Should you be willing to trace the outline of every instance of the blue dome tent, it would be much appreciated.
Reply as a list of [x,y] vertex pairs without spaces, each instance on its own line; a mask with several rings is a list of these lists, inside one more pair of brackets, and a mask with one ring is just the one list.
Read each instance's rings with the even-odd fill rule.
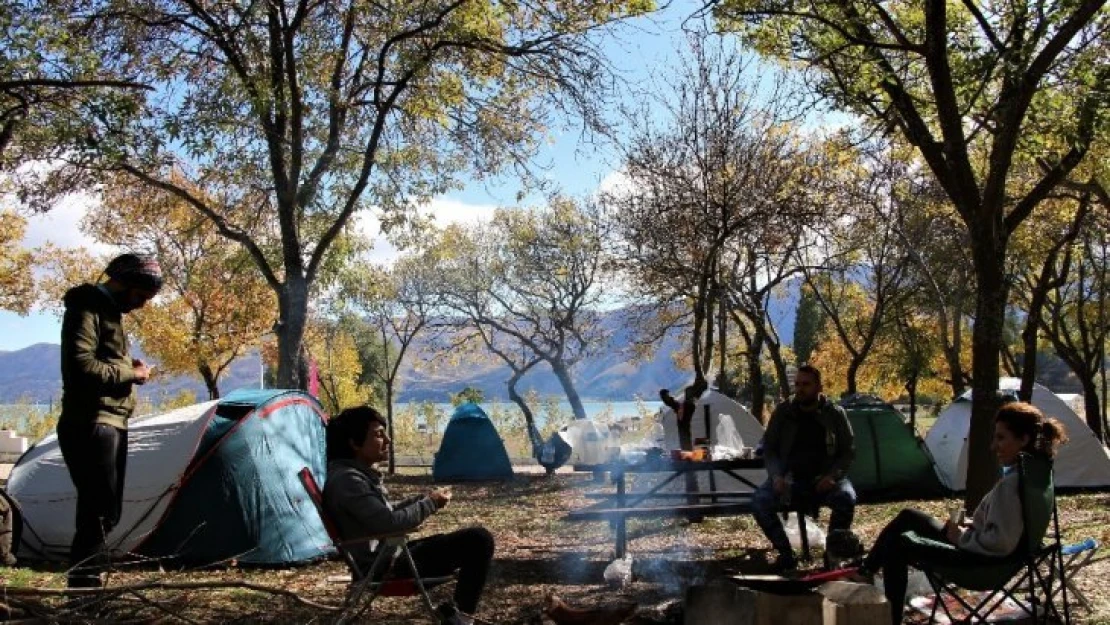
[[[249,565],[285,565],[319,559],[333,549],[317,513],[298,479],[298,471],[307,466],[321,484],[326,474],[324,435],[325,415],[315,398],[295,390],[240,390],[221,399],[131,421],[123,516],[106,541],[115,553],[174,559],[186,564],[203,565],[233,559]],[[18,556],[43,560],[66,560],[72,536],[76,495],[58,448],[56,436],[50,435],[27,452],[13,469],[9,492],[22,506],[25,525]]]
[[476,404],[468,402],[457,407],[447,425],[440,447],[433,462],[433,477],[435,481],[486,481],[511,479],[514,473],[502,440],[493,423],[482,409]]

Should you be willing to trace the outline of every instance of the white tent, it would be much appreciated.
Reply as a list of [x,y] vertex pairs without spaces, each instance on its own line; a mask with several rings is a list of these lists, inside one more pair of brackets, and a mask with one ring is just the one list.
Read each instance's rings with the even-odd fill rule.
[[[1035,383],[1031,402],[1048,416],[1058,419],[1067,430],[1069,442],[1061,446],[1054,467],[1056,485],[1062,487],[1110,487],[1110,451],[1100,443],[1086,424],[1060,397],[1041,385]],[[936,422],[927,434],[925,442],[936,463],[938,474],[948,488],[959,491],[965,488],[967,464],[967,442],[971,409],[971,391],[968,391],[941,412]],[[1015,392],[1020,388],[1020,380],[1016,378],[1001,378],[999,390]]]
[[[108,546],[129,553],[153,529],[172,500],[177,482],[192,459],[208,422],[207,415],[216,408],[217,401],[209,401],[131,422],[128,435],[129,450],[124,491],[126,503],[119,523],[107,538]],[[64,559],[68,554],[73,535],[76,494],[55,435],[51,434],[35,445],[12,470],[7,490],[20,504],[25,518],[21,556],[44,559]]]
[[[734,400],[715,390],[711,389],[704,392],[697,402],[697,408],[691,424],[692,437],[695,439],[707,436],[705,410],[709,408],[709,436],[711,444],[716,444],[716,431],[721,418],[730,418],[746,447],[757,447],[764,434],[764,428],[748,409]],[[674,411],[664,405],[659,414],[663,424],[667,449],[679,449],[677,422]],[[750,488],[722,471],[713,471],[716,489],[726,491],[750,491]],[[763,470],[738,472],[757,485],[766,479],[766,472]],[[702,488],[708,488],[708,472],[698,472],[699,482]],[[676,480],[675,485],[682,481]]]

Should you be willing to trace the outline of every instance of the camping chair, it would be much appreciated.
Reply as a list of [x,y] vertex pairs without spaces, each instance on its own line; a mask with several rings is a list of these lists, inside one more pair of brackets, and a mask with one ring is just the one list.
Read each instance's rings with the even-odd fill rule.
[[1064,575],[1064,582],[1060,587],[1055,589],[1054,593],[1062,593],[1065,589],[1072,594],[1081,606],[1089,610],[1092,608],[1088,599],[1074,583],[1073,577],[1083,568],[1095,561],[1100,561],[1106,558],[1095,558],[1100,544],[1092,537],[1085,540],[1074,544],[1066,545],[1061,548],[1062,564]]
[[[370,536],[343,542],[334,523],[325,510],[323,499],[323,494],[309,468],[305,467],[298,474],[301,482],[315,507],[326,530],[336,549],[343,557],[351,573],[352,579],[344,605],[344,614],[349,615],[346,619],[341,618],[340,622],[357,619],[363,612],[368,611],[376,596],[410,596],[419,595],[426,610],[433,622],[438,623],[442,620],[428,593],[428,589],[453,580],[453,576],[427,577],[420,576],[408,545],[407,534],[394,534]],[[368,570],[363,570],[345,546],[374,540],[380,541]],[[405,558],[410,570],[417,573],[412,577],[388,577],[399,557]]]
[[[1014,552],[1006,556],[994,557],[960,552],[959,564],[935,564],[925,561],[909,562],[925,574],[935,594],[929,623],[935,622],[938,605],[942,605],[948,620],[956,621],[944,596],[952,597],[967,613],[963,622],[984,621],[1009,598],[1033,619],[1048,623],[1050,617],[1070,625],[1070,614],[1067,603],[1067,589],[1062,562],[1058,514],[1055,500],[1051,461],[1022,453],[1017,464],[1024,529],[1022,539]],[[955,555],[959,550],[955,545],[922,537],[912,532],[902,535],[908,542],[907,548],[923,547],[933,550],[949,550]],[[983,593],[974,605],[957,592],[959,588]],[[1062,610],[1053,602],[1057,592],[1062,593]],[[1025,590],[1028,594],[1028,603],[1024,603],[1015,596]],[[1053,532],[1049,540],[1045,541],[1051,523]]]

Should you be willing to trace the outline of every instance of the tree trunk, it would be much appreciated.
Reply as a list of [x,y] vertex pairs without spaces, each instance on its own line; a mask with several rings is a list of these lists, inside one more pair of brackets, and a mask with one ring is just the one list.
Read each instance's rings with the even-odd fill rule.
[[708,379],[708,372],[712,366],[712,359],[715,341],[714,336],[716,321],[714,314],[714,306],[715,302],[714,295],[716,291],[716,287],[712,287],[706,300],[705,313],[705,322],[703,326],[705,331],[704,349],[700,369],[702,379]]
[[218,378],[213,372],[210,366],[205,362],[198,364],[198,370],[205,385],[209,400],[215,400],[220,398],[220,394],[218,386]]
[[543,441],[535,424],[535,420],[534,415],[524,398],[517,391],[515,387],[528,368],[518,370],[514,368],[513,373],[507,383],[507,389],[510,400],[519,407],[525,419],[527,432],[532,446],[532,454],[535,459],[539,460],[542,451]]
[[707,283],[704,277],[698,285],[693,308],[694,321],[691,342],[692,365],[695,372],[695,379],[704,379],[703,360],[703,326],[707,323],[711,323],[706,316]]
[[1000,356],[1000,368],[1006,377],[1020,377],[1022,370],[1022,365],[1018,363],[1017,357],[1007,342],[1003,340]]
[[910,407],[909,422],[912,430],[916,433],[916,396],[918,375],[914,375],[909,378],[906,384]]
[[[1099,355],[1098,359],[1102,394],[1095,394],[1099,398],[1099,406],[1100,412],[1103,416],[1102,422],[1103,444],[1110,443],[1110,422],[1107,418],[1107,401],[1108,383],[1106,349],[1105,340],[1099,343]],[[1108,286],[1106,266],[1099,273],[1099,286],[1098,319],[1104,323],[1108,323],[1107,310]],[[1106,233],[1103,232],[1098,241],[1100,248],[1101,255],[1107,258],[1108,244]]]
[[748,352],[748,364],[751,393],[752,411],[754,417],[761,423],[765,423],[764,416],[764,406],[766,399],[766,390],[763,380],[761,364],[761,356],[764,343],[764,336],[761,329],[757,324]]
[[782,354],[781,346],[776,342],[767,342],[769,354],[776,371],[776,377],[778,381],[779,391],[779,398],[784,401],[789,399],[791,394],[787,364]]
[[560,362],[553,362],[549,361],[553,371],[564,391],[571,406],[575,420],[581,420],[586,419],[586,416],[583,404],[574,384],[571,374],[566,365]]
[[973,229],[972,234],[978,242],[973,251],[976,276],[978,286],[975,322],[973,331],[972,408],[967,446],[968,463],[966,481],[965,506],[972,511],[997,480],[998,466],[994,456],[989,450],[993,434],[993,417],[1000,403],[998,395],[999,381],[999,365],[1005,317],[1007,290],[1005,279],[1005,240],[1001,232],[1001,218]]
[[386,407],[388,428],[389,444],[389,451],[388,474],[393,475],[396,471],[396,454],[394,434],[393,387],[392,380],[386,382]]
[[951,343],[945,345],[945,354],[950,374],[950,382],[953,392],[953,398],[959,397],[967,388],[968,378],[962,367],[961,357],[963,332],[962,311],[957,306],[953,311],[951,322]]
[[1047,288],[1041,288],[1044,282],[1044,273],[1040,283],[1034,287],[1022,335],[1023,345],[1023,359],[1021,365],[1021,383],[1018,395],[1020,400],[1026,402],[1031,402],[1036,373],[1037,345],[1039,334],[1038,330],[1047,295]]
[[718,326],[719,344],[719,361],[718,390],[727,396],[731,397],[735,394],[729,380],[727,367],[728,363],[727,358],[727,309],[725,295],[725,289],[718,284],[717,292],[718,294]]
[[1097,369],[1088,375],[1080,376],[1080,380],[1083,388],[1085,417],[1086,422],[1099,441],[1105,444],[1106,440],[1106,433],[1103,428],[1102,407],[1096,383]]
[[303,278],[287,276],[279,297],[279,324],[277,329],[278,349],[278,362],[277,383],[280,388],[305,390],[309,381],[302,375],[303,363],[302,345],[307,321],[308,293],[308,284]]
[[854,356],[850,360],[846,375],[847,379],[847,387],[845,391],[845,396],[852,396],[858,393],[858,384],[857,382],[859,370],[867,353],[862,351],[860,355]]

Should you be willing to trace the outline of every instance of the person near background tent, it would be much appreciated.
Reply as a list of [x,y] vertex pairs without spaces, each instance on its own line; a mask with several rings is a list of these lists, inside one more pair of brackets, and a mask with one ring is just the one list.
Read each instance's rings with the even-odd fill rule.
[[[684,390],[682,402],[678,402],[670,393],[668,389],[660,389],[659,395],[664,404],[675,413],[680,448],[685,451],[693,451],[692,423],[695,416],[698,400],[708,387],[706,381],[700,378]],[[685,472],[686,493],[695,493],[699,491],[697,476],[692,472]],[[689,504],[700,504],[700,499],[694,496],[687,499]],[[700,521],[698,517],[693,517],[690,521]]]
[[[361,406],[346,409],[328,422],[326,434],[328,472],[324,490],[324,504],[344,541],[353,541],[367,536],[410,532],[451,501],[451,492],[446,489],[436,489],[395,502],[389,501],[382,474],[376,470],[375,464],[388,460],[390,440],[386,432],[387,424],[385,417],[372,407]],[[494,538],[488,530],[480,525],[410,541],[409,546],[420,576],[445,576],[459,570],[454,597],[455,605],[462,614],[452,610],[454,623],[471,623],[468,616],[476,612],[494,552]],[[368,570],[376,554],[377,541],[366,541],[349,548],[350,554],[358,563],[361,570]],[[411,574],[405,562],[397,562],[401,575]]]
[[[1018,547],[1024,530],[1024,525],[1018,472],[1012,470],[1021,452],[1051,460],[1060,445],[1067,441],[1067,434],[1058,420],[1046,417],[1036,406],[1022,402],[1011,402],[1002,406],[996,414],[991,448],[1003,470],[1003,477],[980,502],[970,522],[963,523],[949,519],[942,523],[926,513],[913,509],[903,509],[880,533],[858,572],[862,581],[868,581],[879,571],[883,572],[884,591],[891,608],[892,623],[901,623],[904,608],[910,558],[917,562],[945,565],[973,564],[976,555],[1003,556],[1010,554]],[[958,547],[957,551],[908,544],[902,536],[908,532],[914,532],[923,538],[950,543]]]
[[797,568],[797,562],[783,524],[777,512],[789,506],[805,510],[823,505],[832,509],[828,532],[850,531],[856,502],[856,494],[847,474],[855,455],[854,436],[845,410],[822,394],[821,374],[814,366],[804,365],[798,369],[794,383],[795,393],[793,399],[782,403],[772,413],[762,444],[768,479],[752,494],[753,517],[778,553],[772,567],[781,572],[790,572]]
[[152,371],[150,366],[130,356],[128,340],[121,316],[143,307],[162,287],[162,270],[155,258],[128,253],[115,257],[105,268],[106,281],[73,287],[65,293],[61,340],[62,407],[57,429],[59,446],[77,494],[75,531],[70,550],[71,568],[66,582],[70,588],[99,587],[102,583],[101,574],[110,562],[105,547],[106,537],[120,520],[127,453],[127,426],[135,408],[135,386],[146,383]]

